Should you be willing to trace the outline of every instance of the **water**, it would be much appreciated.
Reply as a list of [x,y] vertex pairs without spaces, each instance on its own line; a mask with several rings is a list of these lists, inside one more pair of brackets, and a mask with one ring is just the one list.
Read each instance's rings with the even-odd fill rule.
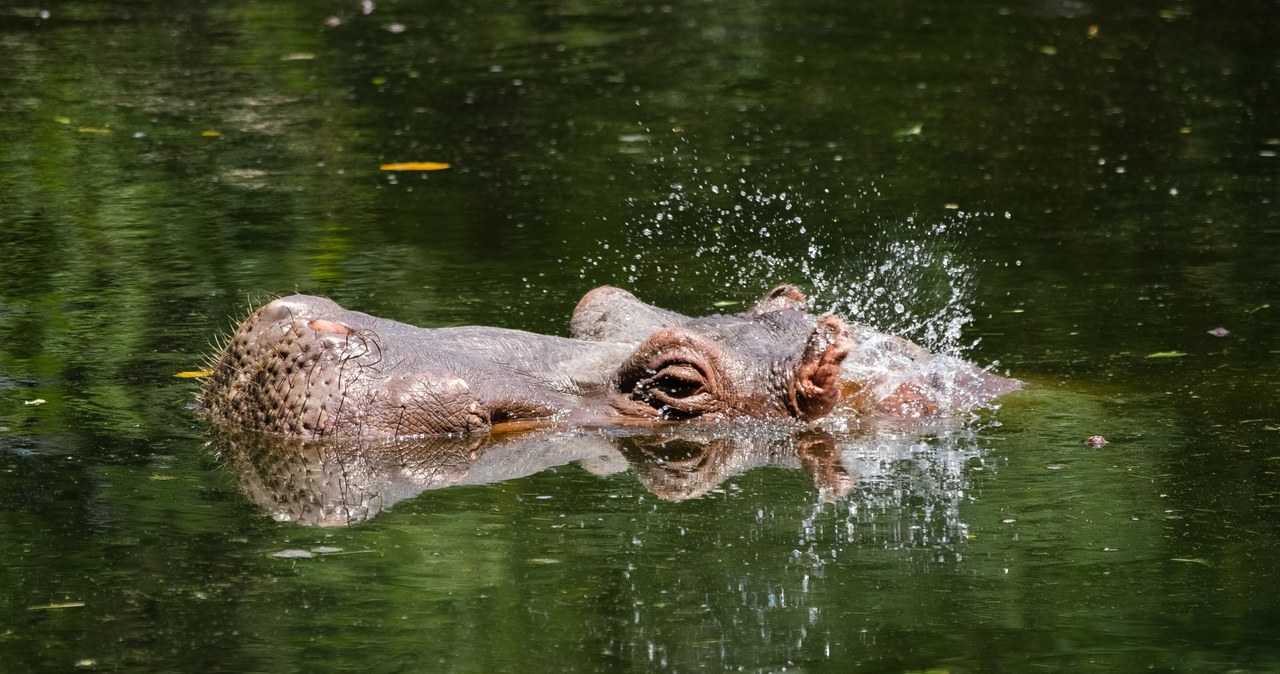
[[[1277,19],[1275,3],[877,3],[595,4],[94,2],[0,7],[0,465],[0,669],[7,671],[991,671],[1272,671],[1279,669],[1277,345]],[[422,452],[385,465],[365,457],[235,453],[192,412],[195,384],[173,374],[200,368],[218,336],[262,298],[296,290],[327,295],[353,308],[427,326],[489,324],[563,334],[573,303],[595,284],[610,283],[684,314],[736,310],[779,282],[799,283],[814,304],[1018,376],[1031,384],[976,420],[906,432],[833,423],[802,429],[763,426],[610,432],[557,430],[497,444]],[[445,172],[381,172],[381,163],[448,161]],[[321,511],[365,520],[350,527],[303,524]]]

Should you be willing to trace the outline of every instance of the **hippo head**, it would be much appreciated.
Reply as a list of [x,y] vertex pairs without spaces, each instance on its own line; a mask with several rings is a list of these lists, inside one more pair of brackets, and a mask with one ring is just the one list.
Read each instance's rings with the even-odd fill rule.
[[391,438],[483,432],[510,425],[559,421],[587,425],[687,419],[790,418],[811,422],[838,408],[855,416],[913,420],[969,411],[1021,385],[948,355],[933,354],[909,341],[828,315],[812,316],[805,311],[805,297],[793,286],[778,286],[743,314],[690,317],[646,304],[625,291],[607,286],[588,292],[575,310],[568,339],[494,327],[419,328],[344,309],[326,298],[289,296],[266,304],[243,322],[215,358],[200,397],[200,407],[219,423],[286,436],[310,438]]
[[623,398],[614,405],[626,416],[655,416],[662,419],[685,419],[697,417],[792,417],[802,420],[814,420],[828,414],[839,400],[838,378],[841,364],[850,352],[851,340],[844,322],[833,316],[822,316],[815,321],[795,308],[786,307],[759,313],[709,317],[681,325],[660,327],[643,339],[618,370],[617,387]]
[[[632,339],[573,339],[491,327],[419,328],[345,309],[327,299],[298,295],[271,301],[245,320],[216,357],[199,399],[213,421],[288,437],[397,439],[402,437],[474,433],[554,420],[583,425],[686,419],[775,418],[820,419],[839,402],[838,374],[853,342],[843,321],[830,315],[814,319],[786,300],[764,303],[752,313],[691,319],[646,330]],[[599,289],[589,296],[607,300],[611,290]]]

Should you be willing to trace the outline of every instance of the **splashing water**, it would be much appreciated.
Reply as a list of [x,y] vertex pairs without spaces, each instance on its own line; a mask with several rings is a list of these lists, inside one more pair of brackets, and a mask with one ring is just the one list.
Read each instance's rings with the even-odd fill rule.
[[585,278],[611,272],[633,287],[645,280],[712,294],[717,307],[747,303],[775,284],[789,280],[809,292],[812,310],[833,312],[885,332],[904,336],[935,352],[959,355],[978,342],[963,344],[963,328],[973,320],[972,299],[974,273],[960,239],[964,229],[975,227],[973,215],[955,212],[947,220],[925,223],[913,217],[899,222],[850,223],[839,214],[857,210],[859,201],[879,197],[874,188],[860,196],[833,198],[827,189],[818,197],[801,196],[802,187],[778,192],[755,187],[747,167],[728,180],[711,180],[693,168],[693,179],[673,184],[653,201],[630,199],[633,212],[623,227],[621,244],[602,242],[600,256],[587,260],[580,274]]
[[847,263],[837,270],[829,287],[818,289],[826,295],[833,295],[829,310],[883,330],[909,338],[934,351],[956,356],[977,343],[962,343],[964,327],[973,321],[972,300],[974,272],[952,238],[952,230],[965,221],[921,224],[911,217],[896,227],[897,238],[873,236],[866,248],[847,259]]

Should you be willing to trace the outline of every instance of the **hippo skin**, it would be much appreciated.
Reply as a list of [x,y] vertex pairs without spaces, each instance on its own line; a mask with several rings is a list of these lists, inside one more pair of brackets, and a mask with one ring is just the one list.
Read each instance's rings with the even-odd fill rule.
[[418,436],[479,433],[521,422],[554,421],[585,425],[699,418],[792,418],[809,421],[825,416],[839,403],[839,369],[853,345],[845,323],[835,316],[812,317],[795,308],[763,305],[751,313],[683,326],[672,326],[625,341],[557,337],[492,327],[420,328],[348,310],[325,298],[297,295],[274,300],[254,312],[240,325],[217,356],[198,403],[214,422],[289,437],[394,439]]
[[421,328],[345,309],[328,299],[299,295],[276,299],[249,315],[216,356],[197,403],[215,424],[292,438],[390,440],[416,437],[469,434],[555,423],[596,426],[688,419],[820,419],[838,408],[848,414],[907,419],[944,415],[979,406],[1019,386],[1016,381],[997,376],[959,360],[930,353],[909,342],[829,315],[813,316],[805,312],[803,295],[792,286],[779,286],[745,313],[692,318],[645,304],[626,291],[606,286],[590,291],[575,309],[568,338],[493,327]]

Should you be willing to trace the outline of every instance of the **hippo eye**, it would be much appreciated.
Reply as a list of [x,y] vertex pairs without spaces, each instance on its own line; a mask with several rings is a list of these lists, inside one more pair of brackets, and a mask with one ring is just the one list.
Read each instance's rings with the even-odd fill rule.
[[663,417],[671,419],[686,418],[706,413],[705,406],[709,397],[708,382],[703,372],[696,366],[683,362],[672,362],[655,368],[654,374],[638,382],[635,387],[635,396],[661,410]]
[[636,413],[647,415],[654,412],[662,419],[688,419],[721,412],[726,408],[722,388],[723,376],[718,358],[722,348],[712,340],[704,340],[700,336],[682,328],[663,328],[649,337],[619,369],[617,387],[631,401],[651,409]]
[[648,389],[658,391],[672,398],[679,399],[686,398],[702,391],[705,385],[705,379],[701,372],[693,365],[679,364],[668,365],[659,370],[655,376],[649,380]]

